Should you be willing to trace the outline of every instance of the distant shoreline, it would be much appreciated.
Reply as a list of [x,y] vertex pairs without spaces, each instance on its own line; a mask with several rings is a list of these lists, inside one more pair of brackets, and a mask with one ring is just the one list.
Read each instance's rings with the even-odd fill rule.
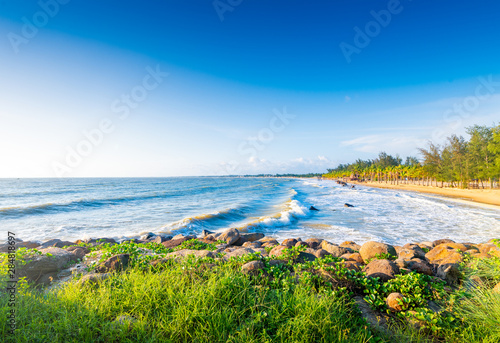
[[496,189],[493,190],[489,189],[472,189],[443,188],[432,186],[423,186],[404,184],[400,184],[396,185],[387,183],[349,181],[349,183],[363,186],[387,189],[402,190],[423,193],[435,194],[447,197],[456,198],[472,202],[493,205],[500,209],[500,190]]

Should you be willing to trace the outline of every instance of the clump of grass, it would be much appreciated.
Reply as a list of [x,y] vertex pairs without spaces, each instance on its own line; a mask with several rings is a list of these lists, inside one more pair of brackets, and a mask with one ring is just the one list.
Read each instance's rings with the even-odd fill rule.
[[[52,292],[44,293],[29,289],[19,295],[17,316],[18,328],[15,339],[6,335],[5,313],[7,306],[6,299],[0,299],[0,332],[7,342],[226,342],[376,342],[382,339],[374,335],[352,306],[352,302],[347,295],[333,294],[329,288],[324,287],[314,293],[302,283],[285,278],[281,283],[268,283],[240,272],[237,263],[222,264],[212,260],[213,268],[206,268],[206,263],[192,260],[181,263],[174,263],[161,271],[145,273],[140,268],[132,268],[125,273],[117,274],[97,285],[84,286],[74,281]],[[124,314],[134,319],[130,325],[117,324],[114,320]]]
[[[271,258],[256,253],[232,258],[227,261],[220,259],[188,257],[181,262],[169,260],[152,268],[149,262],[175,250],[188,249],[200,250],[205,249],[214,250],[217,246],[192,239],[173,249],[167,249],[162,244],[128,242],[117,245],[104,244],[95,249],[101,251],[101,261],[116,254],[125,253],[130,254],[131,267],[124,272],[116,274],[97,285],[81,285],[77,279],[49,292],[28,286],[23,280],[19,287],[17,307],[18,330],[15,339],[7,335],[6,318],[8,306],[6,297],[0,297],[0,334],[7,337],[5,342],[192,342],[422,342],[433,341],[458,342],[500,342],[500,298],[489,290],[500,278],[500,258],[477,260],[470,257],[462,267],[463,277],[483,280],[472,288],[466,279],[458,289],[445,288],[444,283],[428,276],[408,271],[385,283],[377,278],[367,279],[365,273],[347,269],[342,259],[330,256],[308,262],[302,260],[304,247],[293,247],[282,252],[281,263],[271,263]],[[389,316],[390,336],[372,331],[356,310],[352,299],[354,294],[363,295],[372,308]],[[402,312],[391,313],[384,302],[391,292],[403,293]],[[264,269],[256,274],[246,275],[241,272],[241,265],[258,259],[264,263]],[[429,299],[441,305],[442,311],[434,312],[426,306]],[[37,252],[21,250],[19,257],[24,257]],[[119,317],[130,318],[121,324],[115,321]]]

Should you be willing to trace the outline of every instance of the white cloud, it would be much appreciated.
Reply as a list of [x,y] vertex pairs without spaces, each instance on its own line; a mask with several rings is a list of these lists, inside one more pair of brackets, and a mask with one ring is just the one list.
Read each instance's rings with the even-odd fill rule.
[[313,172],[318,173],[326,172],[327,169],[334,167],[334,163],[330,161],[324,156],[319,156],[316,158],[309,158],[299,157],[285,161],[270,161],[265,159],[261,159],[257,157],[251,157],[247,160],[242,162],[223,162],[219,164],[217,175],[240,174],[268,174],[305,173],[309,173]]
[[394,154],[407,155],[412,155],[416,153],[418,147],[425,147],[427,140],[425,137],[414,135],[404,135],[400,134],[392,135],[384,134],[386,135],[371,135],[359,137],[354,139],[341,142],[341,146],[350,148],[356,151],[375,154],[384,151]]

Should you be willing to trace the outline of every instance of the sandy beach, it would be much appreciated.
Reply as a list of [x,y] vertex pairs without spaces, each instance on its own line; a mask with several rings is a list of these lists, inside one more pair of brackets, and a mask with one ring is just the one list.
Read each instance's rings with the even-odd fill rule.
[[488,189],[476,189],[472,190],[468,189],[443,188],[431,186],[423,186],[403,184],[396,185],[387,183],[369,182],[352,182],[352,183],[365,186],[389,189],[394,189],[411,191],[435,194],[448,197],[458,198],[463,200],[476,202],[498,206],[500,210],[500,190],[496,189],[492,190]]

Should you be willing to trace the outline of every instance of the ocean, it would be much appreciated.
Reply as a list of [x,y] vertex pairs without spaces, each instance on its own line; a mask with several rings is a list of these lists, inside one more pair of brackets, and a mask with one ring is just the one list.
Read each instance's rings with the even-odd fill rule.
[[[260,232],[280,240],[293,237],[325,239],[335,243],[350,241],[361,243],[372,240],[401,245],[410,242],[430,241],[442,238],[449,238],[459,242],[477,243],[500,237],[500,211],[494,207],[426,194],[358,186],[354,189],[343,187],[330,180],[282,178],[188,177],[164,178],[84,178],[62,179],[0,179],[0,226],[7,240],[7,231],[14,232],[19,239],[41,241],[53,238],[72,240],[87,238],[111,237],[119,240],[139,236],[145,232],[176,234],[200,234],[203,229],[216,232],[235,227],[244,232]],[[350,208],[344,207],[344,203],[353,204]],[[316,207],[319,211],[311,211],[310,206]]]

